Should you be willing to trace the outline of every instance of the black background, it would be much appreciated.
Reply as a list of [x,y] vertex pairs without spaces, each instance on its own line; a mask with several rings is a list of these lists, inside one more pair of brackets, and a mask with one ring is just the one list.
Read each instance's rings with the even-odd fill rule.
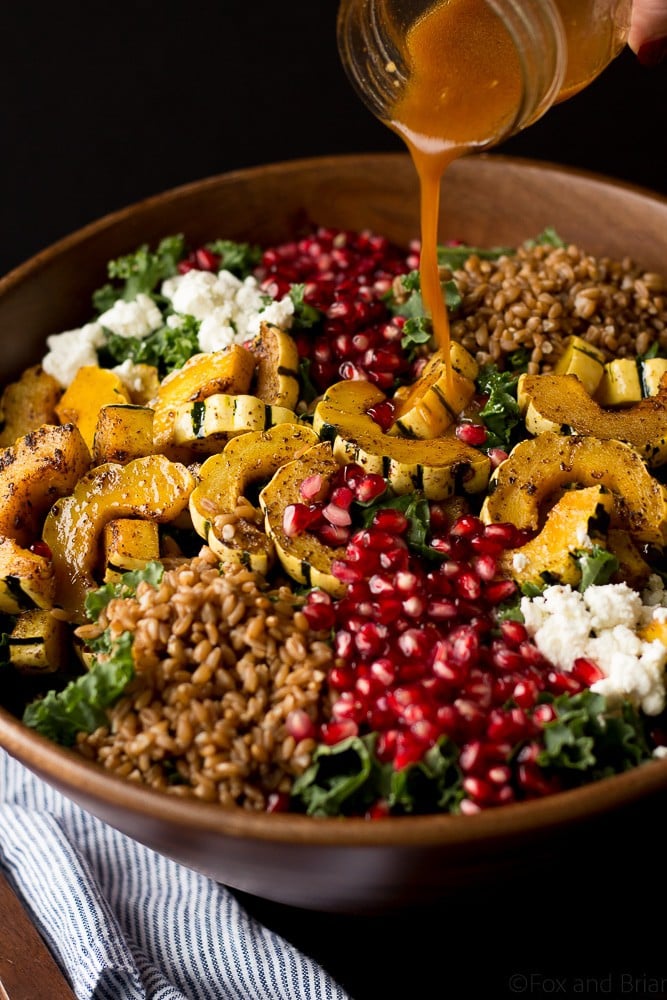
[[[403,149],[397,137],[372,117],[353,92],[339,63],[335,41],[336,0],[289,0],[281,5],[249,0],[200,0],[196,5],[138,0],[131,3],[78,3],[67,0],[58,4],[2,3],[0,17],[0,275],[60,237],[110,211],[173,186],[248,165],[343,152]],[[505,144],[501,151],[580,166],[667,193],[667,67],[646,70],[628,50],[588,90],[551,111],[542,121]]]
[[[196,4],[148,2],[79,4],[65,1],[57,4],[3,3],[0,18],[0,275],[79,226],[132,202],[174,186],[244,166],[341,152],[399,150],[399,140],[371,116],[354,94],[338,62],[335,40],[336,0],[289,0],[282,5],[242,0],[201,0]],[[493,884],[413,913],[359,920],[296,912],[245,898],[249,910],[320,959],[355,997],[447,997],[508,995],[511,972],[532,971],[553,977],[598,976],[585,992],[604,992],[604,978],[613,968],[639,977],[667,975],[663,948],[658,949],[665,895],[663,834],[654,815],[637,817],[632,829],[645,829],[646,851],[617,823],[600,829],[599,841],[564,877],[549,868],[508,885]],[[571,164],[667,194],[667,66],[645,70],[627,50],[594,85],[503,146],[502,152]],[[545,983],[530,994],[558,991],[558,984]],[[647,915],[657,905],[657,921]],[[631,995],[644,995],[638,983]]]

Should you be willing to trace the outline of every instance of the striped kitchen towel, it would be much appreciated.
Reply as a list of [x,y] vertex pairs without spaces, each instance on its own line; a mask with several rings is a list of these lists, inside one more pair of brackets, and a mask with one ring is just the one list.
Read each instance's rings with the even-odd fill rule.
[[314,961],[251,917],[225,887],[151,851],[90,815],[39,779],[4,752],[0,750],[0,864],[69,981],[78,1000],[312,1000],[347,1000],[347,993]]

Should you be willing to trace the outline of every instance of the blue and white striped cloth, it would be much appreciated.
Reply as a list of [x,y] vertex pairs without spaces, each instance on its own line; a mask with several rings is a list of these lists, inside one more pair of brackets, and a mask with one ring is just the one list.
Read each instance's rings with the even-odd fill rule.
[[214,882],[147,849],[83,811],[0,750],[0,864],[70,983],[78,1000],[348,1000],[346,992],[314,961],[251,917],[228,890]]

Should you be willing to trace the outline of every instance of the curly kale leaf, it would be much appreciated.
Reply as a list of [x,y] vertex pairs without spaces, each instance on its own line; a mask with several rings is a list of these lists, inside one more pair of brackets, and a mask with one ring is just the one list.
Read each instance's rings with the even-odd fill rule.
[[159,561],[149,561],[142,570],[124,572],[118,582],[105,584],[99,588],[87,592],[85,600],[85,610],[88,618],[92,621],[97,621],[100,615],[112,599],[135,596],[138,585],[142,582],[146,582],[155,587],[159,586],[164,573],[164,567]]
[[588,689],[576,695],[563,694],[552,702],[557,717],[543,727],[544,747],[538,758],[538,764],[563,778],[567,785],[596,780],[634,768],[651,757],[647,742],[644,724],[638,711],[626,700],[617,707],[609,707],[605,697]]
[[311,816],[363,815],[377,800],[384,800],[392,812],[399,814],[456,811],[462,796],[462,776],[457,764],[458,749],[445,738],[429,749],[421,760],[400,770],[395,770],[391,764],[380,763],[375,754],[376,733],[360,737],[352,737],[332,746],[319,745],[313,755],[313,763],[295,782],[292,793],[295,802]]
[[228,271],[241,278],[249,277],[261,261],[262,251],[258,245],[224,239],[219,239],[206,244],[206,249],[220,257],[219,269]]
[[134,675],[134,664],[132,654],[133,633],[124,632],[114,640],[106,654],[96,657],[89,671],[69,683],[59,692],[52,690],[26,707],[23,716],[24,724],[52,740],[63,745],[73,745],[78,732],[90,733],[107,722],[106,711],[120,696]]
[[155,251],[151,251],[146,243],[133,252],[110,261],[107,266],[108,277],[115,283],[107,284],[93,294],[93,304],[98,314],[111,307],[117,299],[132,300],[140,293],[151,294],[161,282],[177,273],[177,265],[185,257],[185,246],[184,237],[179,234],[162,238]]
[[190,357],[199,352],[198,332],[201,322],[191,316],[184,316],[178,327],[164,326],[143,338],[123,337],[108,331],[106,343],[101,354],[101,360],[111,366],[129,360],[136,365],[140,363],[156,366],[160,378],[183,366]]
[[480,410],[479,415],[487,429],[487,448],[498,447],[505,449],[510,448],[514,430],[520,423],[521,417],[517,399],[517,385],[518,377],[516,373],[501,371],[492,364],[481,369],[477,381],[477,389],[480,394],[488,397],[484,407]]
[[459,243],[455,244],[438,246],[438,265],[447,267],[453,271],[461,268],[471,256],[475,256],[482,260],[494,261],[503,256],[513,256],[516,252],[515,248],[503,247],[481,248]]
[[606,548],[594,544],[591,549],[584,549],[575,551],[575,558],[579,565],[581,573],[581,578],[578,588],[579,592],[583,592],[591,585],[606,585],[618,570],[620,564],[618,558]]

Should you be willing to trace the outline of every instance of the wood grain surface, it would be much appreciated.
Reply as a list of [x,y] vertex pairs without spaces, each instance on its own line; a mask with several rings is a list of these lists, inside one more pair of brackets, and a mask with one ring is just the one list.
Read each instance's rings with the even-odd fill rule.
[[15,893],[0,872],[0,1000],[74,1000],[74,994]]

